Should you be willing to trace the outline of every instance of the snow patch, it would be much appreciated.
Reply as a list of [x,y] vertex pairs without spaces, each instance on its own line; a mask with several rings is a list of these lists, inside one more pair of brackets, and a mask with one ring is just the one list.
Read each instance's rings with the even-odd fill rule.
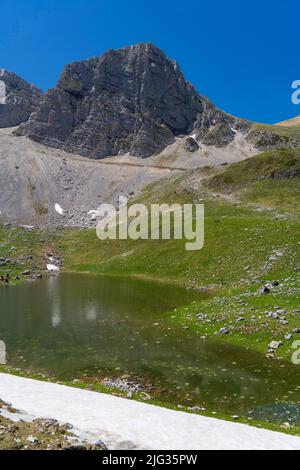
[[33,421],[35,418],[34,416],[30,416],[25,413],[15,412],[11,412],[4,408],[0,410],[0,415],[9,420],[13,422],[17,422],[24,421],[29,423]]
[[90,220],[96,220],[101,215],[98,210],[91,210],[89,211],[88,212],[89,217],[90,215]]
[[30,225],[22,225],[22,223],[19,227],[24,229],[25,230],[30,230],[34,229],[34,226]]
[[73,426],[72,433],[83,436],[89,441],[102,439],[110,450],[138,449],[171,450],[300,450],[300,438],[294,436],[252,427],[245,425],[167,409],[118,397],[47,382],[38,381],[0,373],[0,399],[19,410],[35,417],[55,419],[61,423],[69,423]]
[[56,213],[57,212],[61,215],[63,215],[63,211],[64,212],[62,208],[59,204],[56,203],[55,206]]
[[47,270],[50,272],[56,272],[60,271],[60,268],[52,264],[47,264]]

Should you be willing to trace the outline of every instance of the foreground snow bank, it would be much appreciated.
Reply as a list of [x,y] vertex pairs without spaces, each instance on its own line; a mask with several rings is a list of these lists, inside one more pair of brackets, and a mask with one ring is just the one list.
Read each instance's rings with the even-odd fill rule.
[[244,425],[166,409],[151,405],[128,400],[112,396],[51,383],[22,378],[6,374],[0,374],[0,399],[11,404],[15,408],[34,417],[53,418],[61,422],[71,423],[75,429],[71,431],[91,441],[99,439],[103,440],[111,450],[122,449],[195,450],[210,449],[259,449],[282,450],[287,449],[296,450],[300,449],[300,438],[283,434],[255,428]]

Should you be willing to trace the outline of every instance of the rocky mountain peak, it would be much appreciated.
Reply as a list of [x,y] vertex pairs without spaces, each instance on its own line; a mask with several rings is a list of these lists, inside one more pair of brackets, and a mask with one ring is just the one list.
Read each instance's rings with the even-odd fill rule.
[[32,139],[47,145],[94,158],[128,153],[142,157],[157,153],[173,142],[176,135],[185,134],[193,130],[193,124],[202,108],[200,96],[184,78],[179,66],[171,60],[159,49],[151,44],[138,44],[117,50],[110,50],[100,57],[73,63],[65,67],[56,88],[50,90],[43,96],[40,106],[27,123],[20,127],[18,134],[26,135]]
[[300,145],[300,136],[282,135],[271,126],[259,126],[225,113],[212,104],[208,99],[200,95],[190,83],[186,81],[177,63],[166,56],[164,52],[152,44],[142,43],[116,50],[109,50],[101,56],[70,64],[65,67],[56,87],[43,94],[36,88],[15,75],[0,68],[0,127],[15,126],[22,123],[14,134],[26,136],[35,141],[45,145],[92,158],[129,154],[141,157],[147,157],[161,152],[179,136],[189,137],[187,144],[189,153],[201,144],[209,146],[224,147],[240,137],[258,149],[295,147]]
[[30,114],[37,108],[42,92],[38,89],[13,73],[2,68],[0,71],[0,128],[17,126],[28,119]]

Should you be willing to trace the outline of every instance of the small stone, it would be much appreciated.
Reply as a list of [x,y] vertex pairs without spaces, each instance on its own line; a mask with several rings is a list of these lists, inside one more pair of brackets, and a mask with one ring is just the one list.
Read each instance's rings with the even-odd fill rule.
[[88,449],[84,443],[77,442],[79,443],[75,443],[68,445],[69,446],[65,447],[65,450],[74,451],[84,451]]
[[227,335],[231,332],[226,328],[221,328],[219,332],[219,334],[226,335]]
[[288,422],[284,422],[286,423],[283,423],[283,427],[289,429],[291,426],[292,425]]
[[274,358],[274,354],[272,353],[268,353],[266,356],[267,359],[273,359]]
[[30,434],[26,440],[28,440],[26,441],[32,444],[36,444],[38,441],[39,440],[35,437],[31,435]]
[[277,349],[281,346],[282,346],[283,343],[279,341],[272,341],[269,345],[268,347],[272,350],[276,350]]
[[92,447],[94,448],[92,449],[99,450],[107,450],[107,446],[106,445],[102,440],[99,440],[95,442]]
[[287,313],[288,312],[284,309],[278,309],[276,310],[279,315],[286,315]]
[[141,399],[145,401],[151,400],[151,396],[145,392],[142,392],[141,395]]
[[270,318],[277,319],[279,318],[279,315],[275,312],[274,312],[270,314]]
[[263,291],[263,293],[267,294],[271,292],[271,290],[270,286],[264,286]]

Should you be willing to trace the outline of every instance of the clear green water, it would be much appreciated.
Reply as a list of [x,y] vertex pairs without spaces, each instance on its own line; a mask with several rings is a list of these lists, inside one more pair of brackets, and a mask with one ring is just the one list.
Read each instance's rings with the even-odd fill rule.
[[50,374],[58,378],[70,379],[87,377],[88,382],[107,376],[117,377],[128,374],[139,380],[152,384],[150,395],[168,403],[202,407],[219,412],[246,415],[253,410],[262,419],[278,419],[285,422],[290,412],[286,414],[282,410],[290,410],[285,403],[292,403],[295,409],[300,401],[300,368],[282,364],[276,361],[269,361],[257,354],[233,346],[221,346],[212,340],[204,341],[191,332],[184,330],[166,313],[180,305],[188,305],[202,295],[191,291],[148,282],[83,275],[64,274],[40,282],[0,289],[0,338],[6,342],[8,354],[8,364],[26,370]]

